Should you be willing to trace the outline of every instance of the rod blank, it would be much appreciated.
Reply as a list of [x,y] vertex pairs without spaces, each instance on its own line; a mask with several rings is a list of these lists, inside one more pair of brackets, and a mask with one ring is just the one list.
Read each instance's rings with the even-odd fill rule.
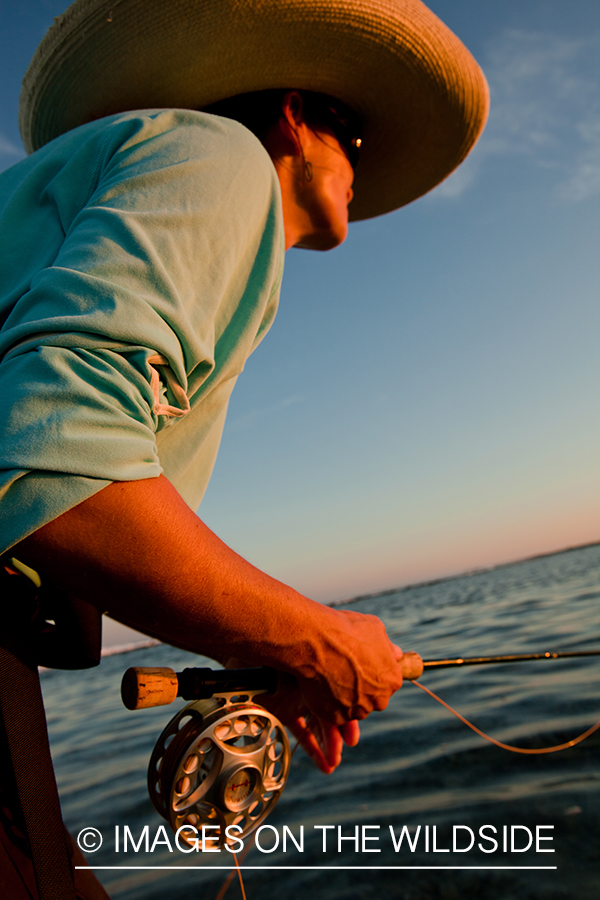
[[423,662],[424,669],[435,668],[441,668],[457,666],[478,665],[515,662],[545,659],[551,659],[594,656],[600,655],[600,650],[593,650],[591,651],[584,651],[558,652],[550,651],[532,654],[512,654],[496,656],[464,658],[460,657],[434,660],[427,660]]

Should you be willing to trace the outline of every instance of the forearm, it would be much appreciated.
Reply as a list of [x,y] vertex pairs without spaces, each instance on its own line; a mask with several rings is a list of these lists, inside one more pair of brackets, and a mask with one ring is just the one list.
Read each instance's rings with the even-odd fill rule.
[[180,647],[219,659],[229,656],[241,657],[249,664],[267,664],[292,673],[304,683],[309,706],[339,721],[366,715],[373,708],[382,708],[399,683],[394,672],[394,653],[379,621],[371,617],[333,610],[312,601],[255,568],[220,541],[185,504],[166,477],[113,484],[45,526],[14,548],[14,555],[38,571],[100,607],[124,623]]
[[[13,550],[15,556],[127,624],[160,639],[192,651],[221,656],[235,654],[249,658],[259,637],[265,651],[271,631],[280,643],[288,629],[293,611],[300,622],[309,604],[313,615],[323,613],[322,608],[280,583],[253,567],[218,539],[187,506],[165,477],[143,481],[115,483],[39,530]],[[266,601],[269,607],[268,621],[264,622]]]

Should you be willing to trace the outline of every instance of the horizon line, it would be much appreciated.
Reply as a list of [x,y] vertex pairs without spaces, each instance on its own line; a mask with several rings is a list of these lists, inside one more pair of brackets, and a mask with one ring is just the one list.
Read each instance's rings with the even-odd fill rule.
[[521,564],[552,556],[559,555],[600,545],[600,540],[596,540],[577,545],[568,546],[558,550],[547,551],[530,555],[526,557],[510,560],[492,565],[469,569],[453,574],[411,583],[334,601],[327,603],[328,606],[336,606],[344,604],[353,603],[368,599],[373,599],[422,587],[426,587],[474,575],[487,573],[503,568]]

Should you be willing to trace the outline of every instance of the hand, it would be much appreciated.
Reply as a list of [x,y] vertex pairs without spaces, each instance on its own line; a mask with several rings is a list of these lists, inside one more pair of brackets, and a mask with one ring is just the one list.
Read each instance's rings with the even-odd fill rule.
[[[287,727],[319,769],[325,774],[331,774],[341,763],[343,744],[352,747],[357,746],[360,736],[359,723],[355,720],[347,722],[339,727],[309,712],[294,677],[280,672],[278,688],[276,694],[263,694],[255,696],[254,700],[275,715]],[[231,657],[224,662],[224,668],[244,668],[247,664],[239,658]]]
[[286,670],[294,675],[307,709],[314,715],[327,722],[339,726],[351,721],[365,718],[373,711],[386,709],[390,696],[402,686],[402,649],[390,642],[382,622],[377,617],[353,612],[328,609],[329,619],[320,630],[316,654],[307,660],[299,660],[296,665],[286,664]]
[[309,715],[307,708],[294,679],[285,675],[280,677],[280,685],[275,695],[263,694],[254,699],[279,718],[284,725],[291,731],[307,754],[324,774],[331,774],[341,762],[343,745],[356,746],[360,736],[359,724],[355,719],[339,727],[315,715]]

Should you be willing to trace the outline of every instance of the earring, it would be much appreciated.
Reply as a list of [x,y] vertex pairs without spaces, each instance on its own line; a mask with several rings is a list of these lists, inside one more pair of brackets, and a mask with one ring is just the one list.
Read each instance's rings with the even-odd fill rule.
[[302,146],[300,144],[300,153],[301,153],[304,170],[304,177],[307,182],[312,181],[313,175],[313,167],[311,162],[306,160]]

